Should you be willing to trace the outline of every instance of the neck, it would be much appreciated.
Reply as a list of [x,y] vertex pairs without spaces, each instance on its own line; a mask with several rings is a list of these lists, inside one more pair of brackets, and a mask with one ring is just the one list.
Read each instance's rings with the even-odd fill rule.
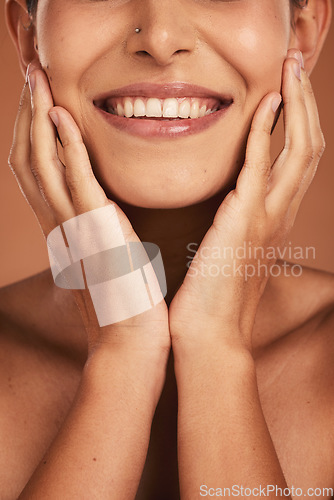
[[[167,291],[166,302],[168,306],[180,286],[188,269],[187,264],[200,244],[207,231],[212,224],[214,217],[228,190],[226,190],[203,202],[182,208],[172,209],[154,209],[137,207],[118,201],[117,202],[129,219],[138,237],[144,242],[152,242],[159,246],[164,265],[167,283]],[[186,247],[192,243],[191,251]]]

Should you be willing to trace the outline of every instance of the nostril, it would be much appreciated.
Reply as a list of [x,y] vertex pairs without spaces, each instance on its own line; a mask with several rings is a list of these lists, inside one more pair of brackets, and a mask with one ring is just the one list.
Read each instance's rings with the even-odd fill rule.
[[146,51],[138,51],[137,54],[143,56],[150,56],[150,54]]

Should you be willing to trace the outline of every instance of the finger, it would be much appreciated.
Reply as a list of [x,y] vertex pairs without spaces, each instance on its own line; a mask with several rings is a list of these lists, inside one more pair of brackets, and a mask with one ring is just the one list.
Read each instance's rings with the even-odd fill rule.
[[325,143],[323,133],[322,133],[318,109],[316,101],[312,87],[311,82],[305,70],[303,68],[301,71],[301,78],[302,84],[304,91],[304,97],[307,111],[309,119],[310,129],[313,147],[319,157],[323,152],[325,147]]
[[321,128],[318,110],[310,79],[303,68],[301,71],[301,79],[304,91],[305,104],[309,120],[313,154],[313,159],[309,167],[306,171],[303,182],[293,201],[294,206],[298,210],[301,202],[313,179],[325,148],[325,140]]
[[70,193],[65,180],[65,170],[58,156],[56,138],[56,132],[48,113],[53,106],[53,102],[51,93],[45,73],[40,70],[35,70],[29,76],[29,82],[31,90],[32,110],[31,143],[31,159],[33,172],[38,182],[41,191],[47,203],[53,211],[58,222],[69,219],[75,215]]
[[97,181],[92,170],[89,157],[79,129],[69,112],[63,108],[59,107],[54,107],[50,112],[50,116],[56,126],[63,146],[66,177],[66,182],[70,191],[75,211],[78,214],[86,212],[106,205],[108,200],[102,188]]
[[237,181],[236,190],[241,199],[245,199],[248,206],[255,206],[261,203],[264,205],[264,201],[267,190],[267,185],[271,167],[270,151],[271,131],[276,112],[281,101],[281,95],[275,92],[267,95],[261,102],[254,116],[248,138],[244,165],[240,173]]
[[287,210],[289,206],[301,187],[313,160],[313,154],[312,139],[308,112],[306,108],[306,104],[303,87],[301,81],[297,75],[300,70],[300,66],[295,58],[290,57],[286,59],[283,68],[283,77],[282,90],[284,106],[283,113],[285,136],[285,144],[284,148],[274,163],[269,183],[268,182],[269,190],[266,202],[267,211],[272,213],[274,212]]
[[26,83],[21,94],[19,110],[17,116],[14,128],[14,132],[13,141],[8,161],[10,167],[17,181],[22,193],[31,207],[39,221],[45,236],[56,224],[54,217],[50,209],[45,202],[42,196],[35,178],[31,170],[30,159],[31,150],[30,137],[31,117],[32,119],[30,91],[27,83]]
[[87,150],[83,142],[80,130],[69,112],[63,108],[56,106],[50,111],[50,115],[56,126],[63,145],[66,174],[66,181],[70,190],[75,210],[77,215],[108,205],[106,204],[113,203],[126,241],[140,241],[133,229],[131,224],[125,213],[122,211],[118,205],[110,201],[106,196],[104,191],[98,182],[93,172]]

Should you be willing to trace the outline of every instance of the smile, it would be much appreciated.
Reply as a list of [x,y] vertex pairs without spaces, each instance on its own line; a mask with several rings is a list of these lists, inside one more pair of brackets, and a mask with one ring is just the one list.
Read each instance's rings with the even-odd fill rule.
[[151,136],[175,137],[200,132],[213,124],[233,104],[233,98],[229,96],[221,96],[201,87],[177,82],[172,84],[159,85],[153,84],[144,84],[128,86],[98,97],[93,100],[94,105],[112,125],[121,130],[144,137]]
[[209,98],[205,99],[193,98],[172,98],[162,99],[151,97],[152,98],[138,97],[126,97],[122,98],[112,98],[102,102],[100,108],[109,113],[119,116],[129,118],[144,118],[187,119],[197,119],[217,111],[222,108],[222,104],[219,100]]

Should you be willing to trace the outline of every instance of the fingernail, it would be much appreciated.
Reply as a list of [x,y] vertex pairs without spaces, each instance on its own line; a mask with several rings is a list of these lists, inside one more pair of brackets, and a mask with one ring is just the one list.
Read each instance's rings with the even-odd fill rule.
[[26,82],[28,82],[28,77],[31,71],[31,62],[27,67],[25,79]]
[[40,69],[40,64],[35,60],[31,61],[27,67],[26,74],[26,82],[28,82],[28,78],[29,76],[34,70],[39,69]]
[[50,111],[49,114],[50,117],[56,127],[58,127],[59,123],[59,119],[58,114],[54,111]]
[[301,51],[298,51],[295,55],[300,64],[301,68],[305,69],[304,68],[304,63],[303,56]]
[[301,80],[301,66],[299,62],[295,62],[294,64],[293,62],[293,69],[294,73],[299,80]]
[[277,110],[282,100],[281,94],[280,96],[276,95],[272,100],[272,104],[271,102],[273,112],[275,113]]
[[36,74],[35,76],[32,72],[32,74],[28,75],[28,81],[30,89],[30,92],[33,93],[36,83]]

